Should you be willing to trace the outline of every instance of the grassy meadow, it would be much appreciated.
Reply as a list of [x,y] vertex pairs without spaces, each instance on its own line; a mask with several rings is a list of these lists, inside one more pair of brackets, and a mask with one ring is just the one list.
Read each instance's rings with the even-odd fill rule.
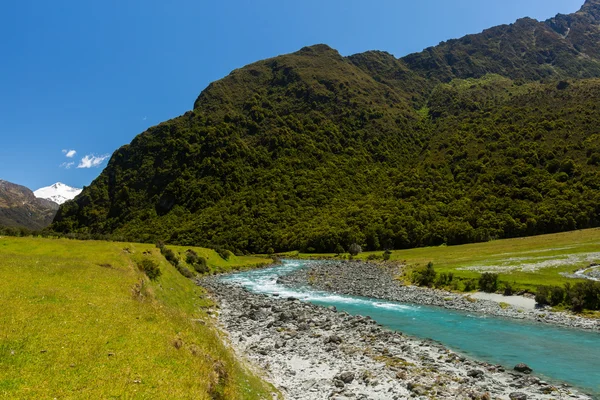
[[[567,282],[575,282],[570,278],[564,277],[559,273],[570,273],[587,266],[592,262],[600,262],[600,228],[521,238],[498,240],[488,242],[454,246],[429,247],[392,251],[390,260],[405,263],[411,269],[432,262],[437,273],[453,273],[456,278],[477,279],[482,272],[490,272],[499,273],[499,281],[511,283],[516,289],[526,289],[534,292],[538,285],[552,285],[561,286]],[[309,254],[285,253],[286,256],[305,258],[336,258],[331,254]],[[366,259],[370,256],[382,256],[382,251],[360,253],[356,259]],[[347,254],[341,256],[347,258]]]
[[[271,399],[272,388],[241,365],[220,339],[205,310],[212,305],[201,288],[179,274],[152,245],[125,243],[55,239],[0,237],[0,382],[0,398],[68,399],[73,398],[116,399],[144,398],[244,399]],[[210,270],[217,271],[244,268],[266,263],[270,260],[250,257],[233,257],[226,262],[211,250],[195,248],[196,252],[206,257]],[[149,257],[159,264],[162,274],[156,281],[150,281],[137,267],[137,261]]]

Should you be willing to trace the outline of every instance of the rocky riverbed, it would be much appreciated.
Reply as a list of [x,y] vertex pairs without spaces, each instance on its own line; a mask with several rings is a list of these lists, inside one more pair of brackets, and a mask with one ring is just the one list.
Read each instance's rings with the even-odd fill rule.
[[[591,399],[565,386],[555,387],[529,374],[513,370],[505,371],[503,367],[470,360],[432,341],[417,339],[384,329],[368,317],[352,316],[334,309],[321,307],[290,298],[251,293],[242,287],[226,284],[213,277],[202,280],[200,284],[210,290],[220,308],[213,314],[236,352],[264,372],[265,378],[273,383],[283,394],[286,399],[303,400],[336,399],[360,399],[387,400],[413,398],[428,399]],[[523,365],[521,371],[529,372]]]
[[400,272],[398,266],[355,261],[321,261],[308,264],[308,268],[298,270],[291,274],[281,277],[278,282],[289,285],[309,285],[318,289],[340,294],[359,296],[416,304],[430,305],[453,309],[519,319],[529,319],[569,327],[600,331],[600,320],[581,317],[569,312],[552,312],[549,308],[533,309],[522,308],[489,300],[475,299],[467,295],[450,292],[443,290],[424,288],[413,286],[403,286],[394,278]]

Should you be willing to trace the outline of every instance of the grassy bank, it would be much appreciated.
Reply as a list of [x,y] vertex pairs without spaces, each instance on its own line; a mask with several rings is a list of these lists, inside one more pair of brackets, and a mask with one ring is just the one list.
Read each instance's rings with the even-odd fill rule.
[[[201,289],[179,274],[160,254],[154,246],[128,243],[1,237],[0,242],[0,390],[1,398],[127,398],[270,399],[272,388],[247,371],[223,344],[204,310],[210,303]],[[245,257],[226,261],[205,249],[194,249],[206,254],[210,270],[228,270],[264,263],[268,260]],[[135,267],[142,258],[150,258],[160,266],[162,274],[156,281],[151,281]]]
[[[534,292],[538,285],[550,285],[561,286],[568,281],[572,283],[577,280],[564,277],[559,273],[570,273],[587,266],[592,262],[600,262],[600,228],[522,238],[499,240],[482,243],[454,246],[431,247],[392,251],[390,260],[404,263],[411,268],[423,266],[432,261],[437,273],[453,273],[457,279],[477,279],[482,272],[490,272],[499,273],[499,281],[511,283],[516,289],[526,289]],[[288,253],[285,255],[302,258],[336,258],[334,254],[300,254]],[[356,258],[361,259],[383,255],[381,251],[360,253]],[[340,257],[348,257],[347,253]]]

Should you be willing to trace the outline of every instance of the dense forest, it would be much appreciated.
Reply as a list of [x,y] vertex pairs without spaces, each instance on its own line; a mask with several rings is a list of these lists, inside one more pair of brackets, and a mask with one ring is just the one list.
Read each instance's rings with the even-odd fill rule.
[[541,22],[527,19],[452,41],[400,59],[384,52],[372,51],[347,57],[324,45],[309,46],[297,52],[251,64],[208,86],[198,97],[191,112],[151,128],[115,152],[102,174],[74,200],[62,205],[51,228],[59,232],[82,235],[109,235],[135,241],[164,241],[168,243],[226,248],[237,253],[295,250],[332,252],[356,242],[371,250],[482,241],[600,226],[600,78],[600,1],[588,0],[580,12]]

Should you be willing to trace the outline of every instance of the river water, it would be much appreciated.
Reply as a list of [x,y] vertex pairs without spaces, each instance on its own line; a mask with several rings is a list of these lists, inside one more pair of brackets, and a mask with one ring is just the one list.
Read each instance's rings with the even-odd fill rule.
[[458,352],[471,358],[502,365],[508,369],[521,362],[528,364],[537,376],[555,383],[568,383],[600,399],[600,333],[558,327],[535,322],[472,314],[438,307],[398,303],[366,298],[340,295],[314,290],[308,287],[298,288],[284,286],[276,283],[277,278],[305,266],[304,262],[287,260],[283,265],[261,270],[255,270],[224,276],[223,281],[240,284],[255,293],[276,294],[284,297],[291,296],[323,306],[333,306],[350,314],[369,316],[382,325],[415,337],[433,339]]

